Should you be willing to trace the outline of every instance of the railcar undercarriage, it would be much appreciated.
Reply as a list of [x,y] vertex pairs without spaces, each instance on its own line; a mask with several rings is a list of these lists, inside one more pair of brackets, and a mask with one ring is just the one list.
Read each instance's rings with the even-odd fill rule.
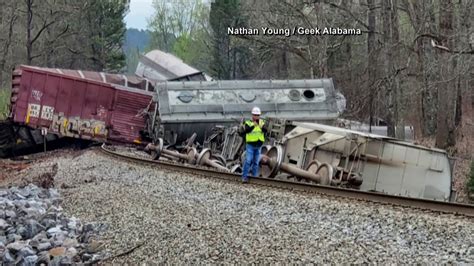
[[[287,120],[267,118],[269,129],[260,161],[260,176],[268,178],[287,179],[324,185],[352,188],[364,191],[373,191],[396,195],[445,201],[452,201],[455,194],[451,187],[453,166],[445,151],[416,145],[383,136],[363,133],[315,123],[292,122]],[[196,141],[197,134],[193,133],[182,145],[167,145],[161,137],[145,148],[153,154],[154,160],[163,156],[168,159],[189,164],[203,165],[234,173],[240,173],[245,155],[243,136],[238,132],[238,125],[214,127],[213,134],[202,143]]]

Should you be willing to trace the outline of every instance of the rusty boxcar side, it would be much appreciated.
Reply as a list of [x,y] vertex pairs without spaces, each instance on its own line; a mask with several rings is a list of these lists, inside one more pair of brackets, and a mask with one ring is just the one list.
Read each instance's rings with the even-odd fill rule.
[[141,132],[145,126],[145,117],[140,115],[140,111],[148,107],[152,98],[152,93],[145,91],[102,82],[86,78],[59,73],[35,67],[22,66],[16,70],[16,77],[13,83],[10,118],[16,123],[22,124],[34,128],[45,128],[49,133],[76,138],[113,142],[125,142],[130,143],[140,141]]

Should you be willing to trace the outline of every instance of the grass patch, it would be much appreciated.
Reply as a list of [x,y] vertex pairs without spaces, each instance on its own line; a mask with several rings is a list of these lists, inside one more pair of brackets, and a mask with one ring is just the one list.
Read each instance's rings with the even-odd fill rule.
[[0,89],[0,120],[3,120],[7,118],[9,110],[9,106],[10,98],[11,91],[6,89]]

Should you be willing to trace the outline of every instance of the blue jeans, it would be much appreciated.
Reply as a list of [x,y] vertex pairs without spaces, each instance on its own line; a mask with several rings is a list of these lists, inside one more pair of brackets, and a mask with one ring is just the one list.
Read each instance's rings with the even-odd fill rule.
[[246,144],[246,156],[243,168],[242,179],[245,180],[247,179],[250,168],[252,169],[252,176],[257,177],[258,175],[259,165],[259,161],[261,149],[261,147],[254,146],[250,144]]

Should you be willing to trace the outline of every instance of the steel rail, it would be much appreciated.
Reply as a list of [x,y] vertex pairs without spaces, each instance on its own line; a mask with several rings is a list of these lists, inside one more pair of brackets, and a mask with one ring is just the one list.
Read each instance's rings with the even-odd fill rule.
[[[286,180],[282,180],[259,177],[252,177],[249,183],[261,186],[271,187],[280,189],[324,195],[357,200],[404,207],[408,208],[425,210],[435,212],[453,214],[471,217],[474,217],[474,205],[458,203],[446,202],[385,194],[377,192],[370,192],[351,189],[297,182]],[[176,171],[207,177],[216,178],[236,182],[240,182],[240,175],[228,172],[185,164],[140,158],[124,154],[111,150],[104,144],[101,147],[101,151],[110,156],[124,160],[147,165],[153,165],[161,169]]]

